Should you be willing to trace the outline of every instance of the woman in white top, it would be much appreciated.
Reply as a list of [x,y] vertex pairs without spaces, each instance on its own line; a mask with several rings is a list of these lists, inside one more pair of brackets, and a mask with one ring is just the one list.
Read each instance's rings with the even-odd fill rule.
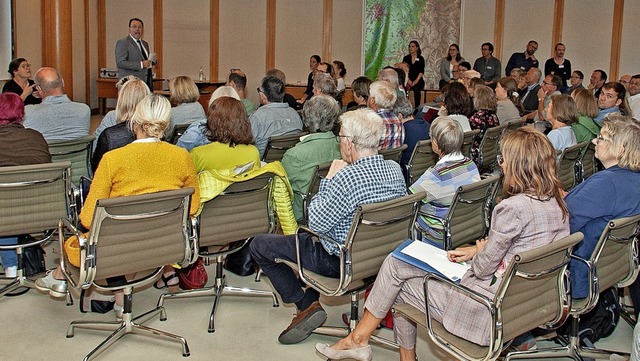
[[571,146],[577,144],[576,137],[574,132],[570,125],[578,121],[578,113],[575,101],[568,95],[553,95],[548,107],[547,113],[549,122],[552,124],[552,129],[547,136],[551,142],[556,151],[560,152],[566,148]]
[[497,82],[495,91],[497,102],[497,109],[496,113],[499,120],[500,124],[504,124],[515,121],[519,121],[524,111],[517,89],[517,83],[512,77],[503,77]]
[[337,91],[340,92],[345,90],[345,84],[344,77],[346,74],[346,70],[345,66],[343,62],[338,60],[334,60],[332,64],[333,69],[334,71],[334,75],[333,75],[336,82]]

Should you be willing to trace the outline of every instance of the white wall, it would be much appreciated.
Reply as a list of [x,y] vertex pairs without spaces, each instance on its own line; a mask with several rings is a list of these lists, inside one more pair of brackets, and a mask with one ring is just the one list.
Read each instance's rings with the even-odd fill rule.
[[475,59],[481,56],[481,43],[488,42],[494,43],[495,2],[495,0],[462,0],[461,30],[460,51],[462,56],[473,65]]

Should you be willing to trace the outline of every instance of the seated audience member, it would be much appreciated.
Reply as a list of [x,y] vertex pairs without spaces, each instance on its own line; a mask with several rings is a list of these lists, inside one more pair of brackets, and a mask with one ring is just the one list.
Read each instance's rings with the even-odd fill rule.
[[600,69],[596,69],[592,74],[590,78],[590,82],[587,88],[592,92],[596,99],[598,99],[602,90],[603,85],[607,82],[607,73]]
[[[0,167],[47,163],[51,163],[51,157],[47,143],[42,135],[38,132],[32,129],[26,129],[22,126],[22,122],[24,115],[24,102],[18,94],[11,92],[0,93]],[[0,258],[6,278],[12,278],[16,277],[17,267],[18,261],[16,252],[12,250],[4,250],[0,252]],[[17,243],[18,238],[16,237],[0,237],[0,245],[13,245]]]
[[561,152],[566,148],[577,144],[576,137],[570,125],[578,122],[578,111],[574,100],[568,95],[559,94],[552,97],[547,110],[547,117],[552,126],[552,130],[547,135],[550,141],[557,152]]
[[539,68],[539,63],[537,59],[534,55],[538,48],[538,43],[534,40],[530,40],[527,45],[525,52],[519,53],[513,53],[510,58],[506,66],[505,70],[505,74],[510,74],[511,70],[515,68],[519,68],[523,71],[528,71],[531,67]]
[[593,119],[598,115],[599,111],[596,101],[590,91],[584,88],[583,88],[572,91],[571,96],[575,101],[578,113],[578,122],[571,124],[573,130],[576,137],[576,141],[579,143],[586,141],[590,141],[596,137],[599,133],[600,127]]
[[378,72],[377,77],[377,81],[387,81],[396,89],[396,93],[397,97],[407,94],[402,87],[400,83],[397,71],[392,67],[386,67]]
[[[475,182],[480,180],[479,172],[474,162],[460,153],[463,141],[463,131],[459,123],[449,117],[437,117],[431,125],[431,146],[440,159],[434,167],[429,168],[423,175],[410,186],[410,192],[415,193],[425,190],[426,196],[422,201],[421,212],[443,219],[446,217],[454,195],[458,187]],[[421,239],[441,248],[443,247],[443,235],[438,231],[431,229],[429,219],[419,215],[417,222],[423,231]]]
[[440,77],[439,88],[441,91],[445,85],[452,82],[456,82],[458,78],[459,68],[459,63],[466,61],[460,54],[459,48],[458,44],[450,44],[448,51],[447,56],[441,60],[439,73]]
[[476,110],[469,120],[470,124],[472,130],[476,129],[480,129],[480,133],[474,138],[473,144],[473,148],[478,148],[487,128],[498,126],[500,124],[496,113],[497,107],[497,103],[495,95],[491,88],[481,85],[477,85],[474,91],[474,107]]
[[541,87],[539,83],[542,76],[542,72],[537,68],[531,68],[525,75],[526,88],[522,89],[519,93],[519,95],[522,91],[521,98],[521,102],[524,108],[525,113],[529,113],[537,111],[538,107],[538,99],[537,95]]
[[[341,128],[339,136],[341,155],[342,159],[333,161],[326,177],[321,180],[319,191],[313,198],[309,206],[309,226],[313,231],[330,238],[340,243],[344,243],[355,212],[360,205],[385,201],[406,195],[406,187],[399,165],[394,162],[385,161],[382,156],[377,154],[378,145],[383,127],[380,117],[368,109],[360,109],[340,115]],[[310,335],[314,329],[322,325],[326,319],[326,313],[319,302],[319,293],[311,287],[303,289],[295,272],[288,265],[274,261],[280,259],[296,262],[298,252],[305,268],[327,277],[336,278],[340,276],[340,252],[335,244],[322,240],[315,242],[311,234],[303,232],[297,235],[300,239],[300,251],[296,252],[296,235],[265,234],[256,236],[250,244],[251,255],[261,268],[285,303],[295,303],[297,312],[292,322],[280,335],[278,339],[281,344],[294,344],[302,341]]]
[[314,170],[317,165],[328,163],[340,158],[340,147],[332,130],[340,114],[340,107],[334,99],[327,95],[317,95],[305,102],[302,113],[305,127],[311,134],[302,137],[300,142],[290,149],[286,151],[282,159],[282,164],[285,170],[294,193],[293,211],[298,222],[303,219],[301,195],[307,192]]
[[320,62],[322,63],[318,64],[317,71],[319,73],[321,73],[328,74],[333,80],[334,76],[334,71],[332,65],[326,62]]
[[610,82],[603,85],[600,90],[600,94],[598,98],[598,103],[599,113],[594,120],[599,124],[602,125],[604,119],[610,115],[617,114],[627,116],[631,116],[628,103],[626,99],[626,91],[622,84],[615,82]]
[[581,89],[585,89],[582,83],[584,78],[584,74],[579,70],[574,70],[576,71],[573,71],[569,80],[569,84],[570,84],[567,90],[567,93],[570,94],[575,90]]
[[296,111],[283,102],[285,91],[285,83],[280,79],[273,76],[266,76],[261,80],[261,85],[258,89],[261,106],[256,111],[250,118],[251,128],[261,158],[264,153],[269,137],[298,133],[302,131],[303,125],[299,115]]
[[640,74],[635,74],[637,75],[632,76],[630,81],[628,90],[629,94],[629,107],[632,115],[636,120],[640,120]]
[[325,73],[319,73],[314,76],[314,81],[313,96],[321,94],[327,95],[334,98],[336,97],[338,92],[336,86],[335,80],[329,75]]
[[375,81],[370,86],[370,95],[367,102],[368,107],[376,112],[383,119],[384,130],[381,135],[379,147],[380,150],[400,147],[404,141],[404,128],[401,120],[393,110],[394,105],[397,99],[397,95],[396,90],[392,84],[386,81]]
[[497,107],[496,114],[500,123],[505,124],[515,121],[519,121],[524,112],[524,109],[520,101],[519,94],[517,91],[517,83],[512,77],[504,77],[500,79],[496,85],[495,91],[497,102]]
[[[246,89],[247,79],[245,74],[239,69],[232,69],[228,76],[226,85],[232,87],[237,93],[240,98],[240,100],[244,106],[248,116],[251,116],[255,111],[255,106],[251,100],[246,97]],[[286,80],[283,80],[285,83],[286,85]],[[295,103],[295,98],[293,100]],[[283,76],[284,79],[284,73]]]
[[[479,240],[472,246],[460,247],[447,253],[451,262],[471,261],[472,265],[459,284],[492,298],[501,282],[502,275],[515,254],[542,246],[569,235],[568,211],[562,196],[561,184],[556,175],[556,154],[550,143],[542,133],[528,127],[522,127],[504,135],[501,145],[504,175],[503,200],[494,208],[488,238]],[[394,304],[407,303],[426,313],[423,280],[426,272],[389,255],[384,262],[367,300],[363,317],[355,329],[347,336],[332,346],[317,343],[316,348],[321,354],[334,360],[353,358],[360,360],[370,360],[372,352],[369,339],[387,312]],[[429,313],[450,332],[471,342],[484,346],[489,345],[492,325],[489,312],[480,304],[471,300],[463,293],[442,283],[429,286]],[[400,349],[400,361],[414,361],[416,357],[416,325],[402,317],[394,315],[394,330]],[[473,324],[469,324],[469,316],[473,314]]]
[[[121,112],[118,116],[118,102],[116,102],[116,109],[110,110],[105,114],[97,128],[95,129],[93,134],[95,137],[93,145],[94,153],[99,137],[104,130],[117,124],[122,121],[129,120],[135,111],[135,107],[140,100],[150,93],[150,92],[147,86],[147,92],[136,100],[132,104],[127,104],[126,110],[123,103],[120,107]],[[118,101],[120,98],[120,93],[123,86],[130,80],[139,79],[131,74],[118,80],[115,86],[116,86],[118,93]]]
[[468,94],[469,100],[469,113],[467,113],[467,116],[470,116],[475,110],[473,103],[474,90],[477,85],[483,85],[484,81],[480,77],[480,73],[474,70],[469,70],[462,73],[462,83],[464,84]]
[[510,72],[509,76],[515,80],[517,85],[517,90],[519,94],[524,94],[523,90],[527,87],[526,82],[526,73],[525,73],[519,68],[515,68]]
[[473,69],[470,63],[466,61],[462,61],[464,62],[460,62],[459,67],[459,74],[461,74],[465,72],[466,71],[471,70]]
[[[190,187],[195,189],[191,199],[190,215],[194,215],[199,208],[199,187],[193,163],[188,153],[183,149],[161,140],[170,121],[171,105],[165,97],[151,93],[140,102],[130,123],[136,138],[134,142],[105,154],[94,176],[90,190],[79,217],[81,223],[86,229],[90,229],[97,201],[101,199],[143,194]],[[65,297],[66,285],[62,271],[58,268],[36,281],[36,286],[40,291],[47,292],[54,297]],[[158,288],[169,287],[169,291],[177,291],[179,279],[171,266],[165,266],[164,273],[154,286]],[[114,309],[117,318],[122,318],[123,292],[117,292]]]
[[11,79],[6,82],[2,88],[2,92],[11,92],[19,95],[23,100],[25,105],[38,104],[42,101],[37,93],[34,81],[30,79],[31,77],[31,64],[24,58],[16,58],[9,63],[8,69]]
[[[631,216],[640,214],[640,147],[640,123],[628,117],[614,115],[604,121],[600,134],[592,141],[596,145],[595,155],[602,163],[605,169],[595,173],[583,182],[575,187],[565,198],[570,214],[570,219],[571,232],[580,232],[584,233],[584,239],[573,249],[573,255],[586,259],[590,257],[601,234],[608,222],[613,219]],[[586,266],[582,262],[572,259],[569,266],[570,272],[572,297],[578,299],[587,297],[589,280]]]
[[522,118],[529,121],[534,121],[534,126],[539,130],[545,132],[551,127],[550,123],[547,120],[547,108],[552,96],[560,95],[560,89],[562,85],[562,80],[559,76],[553,75],[549,75],[544,78],[543,84],[539,90],[537,95],[538,101],[538,111],[524,115]]
[[345,76],[347,72],[345,66],[343,62],[338,60],[334,60],[332,64],[332,67],[334,75],[334,79],[336,83],[337,91],[340,92],[345,90],[346,86],[345,87],[344,76]]
[[624,86],[625,90],[629,91],[628,90],[628,88],[631,77],[631,75],[627,74],[623,75],[622,75],[618,81],[618,82]]
[[401,165],[406,178],[406,166],[409,162],[411,156],[418,141],[429,139],[429,132],[430,124],[428,123],[421,117],[414,118],[413,114],[414,110],[407,96],[402,96],[398,97],[393,109],[401,118],[403,124],[405,136],[403,144],[407,144],[407,148],[403,151],[400,162]]
[[[98,134],[94,151],[91,160],[92,171],[95,173],[104,154],[109,151],[127,145],[135,140],[135,135],[132,131],[129,123],[135,113],[136,107],[140,101],[150,94],[150,92],[145,82],[137,78],[130,79],[120,88],[116,105],[116,110],[108,112],[100,125],[109,125]],[[112,120],[116,123],[110,126]],[[110,118],[108,114],[113,114]],[[97,128],[95,133],[99,132]]]
[[[203,120],[191,124],[179,139],[176,145],[190,151],[195,147],[204,145],[210,143],[210,141],[207,136],[207,120],[206,116]],[[216,89],[213,93],[209,102],[209,106],[217,99],[221,97],[231,97],[235,99],[240,100],[239,96],[233,88],[229,86],[223,86]]]
[[449,83],[443,89],[444,104],[440,112],[443,116],[447,116],[452,119],[456,120],[461,126],[463,132],[471,131],[471,127],[467,116],[470,112],[470,106],[469,97],[466,87],[461,83]]
[[372,81],[368,77],[362,76],[357,78],[352,82],[351,87],[352,92],[354,100],[347,105],[347,110],[349,111],[367,107],[367,104],[370,93],[369,92]]
[[90,108],[85,104],[71,101],[64,92],[64,81],[56,69],[49,67],[43,67],[36,72],[35,79],[35,83],[43,100],[41,104],[30,105],[25,107],[24,127],[34,129],[41,133],[47,141],[60,140],[72,140],[88,135],[90,126]]
[[245,167],[250,163],[254,163],[247,169],[259,168],[261,165],[258,150],[252,143],[253,139],[251,128],[245,108],[241,101],[230,97],[220,97],[209,105],[207,127],[206,134],[211,143],[193,148],[190,153],[197,173],[206,170],[215,170],[234,169],[238,167]]
[[[292,108],[296,110],[302,110],[302,105],[290,94],[285,92],[284,98],[284,102],[288,104]],[[286,83],[286,78],[285,73],[278,69],[271,69],[266,72],[265,76],[273,76],[282,80],[286,87],[287,81]],[[250,118],[252,114],[249,114]]]
[[[409,69],[409,64],[403,62],[399,62],[394,64],[394,69],[396,69],[401,90],[407,95],[408,93],[408,89],[410,89],[409,82],[410,81],[408,77]],[[402,71],[403,77],[401,74]]]
[[171,119],[169,127],[166,132],[165,139],[171,139],[174,129],[176,125],[197,123],[203,121],[206,117],[203,107],[198,101],[200,96],[198,88],[194,81],[190,77],[184,76],[179,76],[170,80],[169,87],[170,95],[169,99],[173,106],[171,113]]

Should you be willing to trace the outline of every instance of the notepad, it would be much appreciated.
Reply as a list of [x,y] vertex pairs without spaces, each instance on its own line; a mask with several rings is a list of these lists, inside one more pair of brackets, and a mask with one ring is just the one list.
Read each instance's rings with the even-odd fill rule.
[[460,262],[458,263],[449,261],[447,257],[447,252],[430,244],[419,241],[414,241],[410,239],[406,241],[391,254],[396,258],[428,272],[436,273],[455,282],[459,282],[470,267],[470,262]]

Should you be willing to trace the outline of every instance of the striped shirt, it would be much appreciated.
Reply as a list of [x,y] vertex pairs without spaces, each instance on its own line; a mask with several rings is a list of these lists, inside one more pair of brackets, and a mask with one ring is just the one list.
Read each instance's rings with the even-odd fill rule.
[[[415,193],[422,191],[426,191],[426,197],[422,200],[421,213],[425,213],[441,219],[445,219],[457,188],[480,180],[480,176],[477,168],[474,162],[470,159],[463,156],[458,152],[444,156],[438,161],[434,167],[428,169],[414,184],[410,186],[410,192]],[[425,217],[420,216],[417,221],[423,229],[428,231],[429,238],[437,243],[442,241],[442,233],[434,230]]]
[[[344,244],[358,205],[381,202],[400,197],[406,195],[406,188],[400,166],[394,161],[385,161],[381,155],[374,155],[359,159],[341,170],[332,179],[322,179],[320,184],[319,191],[313,198],[309,206],[309,225],[312,230],[328,237],[340,243]],[[340,255],[339,249],[336,245],[325,240],[321,240],[323,246],[328,253],[335,255]]]

